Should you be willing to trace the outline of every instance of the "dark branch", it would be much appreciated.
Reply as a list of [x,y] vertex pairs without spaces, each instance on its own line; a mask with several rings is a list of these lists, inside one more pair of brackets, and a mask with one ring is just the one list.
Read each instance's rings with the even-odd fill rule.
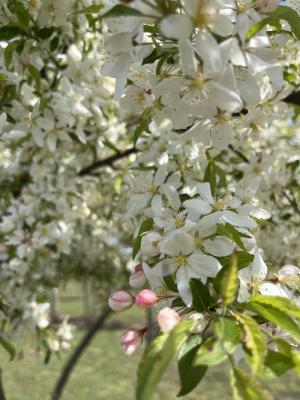
[[0,369],[0,400],[6,400],[6,398],[3,386],[2,377],[2,369]]
[[105,159],[97,161],[79,171],[79,176],[87,175],[92,173],[95,170],[102,167],[107,166],[112,167],[113,164],[117,161],[124,158],[128,157],[128,156],[137,152],[137,149],[134,147],[121,152],[118,152],[118,153]]
[[293,92],[293,93],[288,96],[288,97],[283,100],[284,102],[288,103],[297,104],[295,105],[300,105],[300,92]]
[[59,400],[61,397],[64,388],[70,376],[72,371],[78,362],[81,356],[84,351],[88,346],[95,335],[102,327],[105,321],[111,313],[111,309],[106,309],[95,321],[88,330],[72,353],[64,366],[60,376],[53,390],[52,395],[52,400]]

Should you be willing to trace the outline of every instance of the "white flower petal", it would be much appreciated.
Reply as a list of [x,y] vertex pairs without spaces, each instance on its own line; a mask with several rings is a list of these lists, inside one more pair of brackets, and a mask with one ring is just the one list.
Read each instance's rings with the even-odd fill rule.
[[196,185],[197,192],[199,193],[202,199],[206,201],[210,204],[213,204],[213,198],[211,192],[210,184],[208,182],[204,182]]
[[183,202],[183,206],[187,209],[189,209],[191,210],[200,216],[200,215],[204,215],[210,213],[212,210],[212,208],[210,204],[200,199],[190,199],[192,200],[187,200]]
[[227,256],[233,253],[235,247],[233,243],[227,240],[220,238],[217,238],[213,239],[209,239],[205,240],[204,245],[206,253],[207,252],[214,256],[221,257]]
[[188,264],[193,272],[202,276],[207,277],[215,277],[222,267],[218,260],[213,257],[204,254],[200,252],[195,252],[190,256],[188,260]]
[[185,304],[189,307],[192,305],[192,295],[191,290],[189,285],[189,281],[190,279],[188,271],[186,267],[183,267],[179,268],[176,274],[176,281],[178,290],[181,297]]
[[258,250],[257,249],[251,266],[251,269],[253,278],[262,280],[266,277],[268,270],[268,269],[263,259]]

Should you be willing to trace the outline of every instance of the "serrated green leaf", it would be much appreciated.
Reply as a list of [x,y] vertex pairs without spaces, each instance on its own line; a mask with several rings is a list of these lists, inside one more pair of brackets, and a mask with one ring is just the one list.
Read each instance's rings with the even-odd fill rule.
[[125,16],[143,16],[143,12],[142,14],[140,11],[128,6],[121,4],[117,4],[104,14],[103,13],[103,18],[107,18]]
[[207,310],[210,306],[214,304],[214,300],[211,296],[208,289],[199,279],[193,278],[189,282],[192,294],[193,303],[193,307],[196,311],[201,312]]
[[287,313],[300,319],[300,307],[299,307],[291,300],[290,299],[277,296],[268,296],[258,295],[254,295],[247,301],[261,304],[265,304],[273,306],[282,311]]
[[236,254],[232,254],[229,259],[228,267],[223,267],[222,271],[222,275],[220,281],[220,292],[225,306],[233,303],[236,299],[239,286],[238,271],[238,258]]
[[267,304],[260,304],[252,302],[247,303],[243,304],[245,308],[260,315],[277,326],[292,337],[300,344],[300,328],[289,315],[277,308]]
[[273,12],[269,13],[268,12],[268,16],[272,18],[272,19],[283,20],[287,21],[291,27],[291,29],[293,33],[298,40],[300,40],[300,17],[296,11],[289,7],[285,6],[278,6]]
[[225,349],[220,341],[215,338],[209,338],[201,345],[195,357],[193,366],[206,365],[210,366],[217,365],[223,362],[227,359],[228,355]]
[[142,237],[141,235],[145,232],[151,230],[153,226],[153,220],[154,219],[150,218],[142,222],[141,226],[140,227],[138,235],[134,241],[133,245],[132,258],[134,260],[141,246],[141,241]]
[[146,350],[138,367],[138,377],[136,395],[136,400],[150,400],[155,390],[156,386],[162,377],[168,365],[171,361],[173,357],[182,345],[193,328],[194,324],[192,320],[184,319],[168,334],[164,334],[157,337]]
[[245,333],[245,347],[249,350],[250,354],[250,361],[253,372],[256,373],[262,368],[266,354],[267,354],[267,349],[264,337],[256,321],[250,316],[246,314],[240,314],[236,316],[237,320],[242,326]]
[[236,321],[228,318],[222,317],[218,317],[214,327],[217,336],[222,345],[228,354],[232,354],[235,351],[236,347],[240,342],[242,338],[242,332]]
[[233,400],[273,400],[272,396],[267,390],[263,388],[258,380],[252,375],[247,373],[241,369],[237,368],[233,368],[231,372],[231,384],[233,392]]
[[193,360],[201,343],[202,339],[200,335],[195,335],[190,337],[185,341],[180,350],[178,357],[178,366],[179,374],[180,378],[181,388],[177,396],[183,396],[189,393],[197,386],[204,376],[207,370],[207,367],[202,365],[197,366],[193,366]]
[[16,351],[15,350],[14,346],[1,334],[0,335],[0,345],[2,345],[9,354],[10,356],[10,360],[13,360],[15,356]]
[[286,355],[279,352],[269,349],[262,369],[258,375],[263,379],[268,380],[275,379],[282,375],[290,369],[294,367],[294,363],[292,358]]

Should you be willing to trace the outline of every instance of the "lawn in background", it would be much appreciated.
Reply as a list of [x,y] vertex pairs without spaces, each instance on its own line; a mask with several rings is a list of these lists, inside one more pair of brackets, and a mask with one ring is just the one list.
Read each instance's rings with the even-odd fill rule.
[[[62,400],[134,400],[135,374],[140,354],[130,357],[125,356],[119,346],[119,337],[124,328],[111,329],[116,325],[136,326],[139,322],[143,325],[143,312],[134,311],[123,314],[114,315],[109,324],[109,329],[105,329],[99,332],[77,365],[65,389]],[[1,366],[3,370],[3,379],[7,400],[50,400],[51,391],[62,366],[69,353],[68,351],[62,352],[60,359],[54,356],[48,365],[43,365],[43,358],[35,355],[27,349],[22,360],[9,361],[5,351],[0,351]],[[228,400],[232,399],[228,381],[228,373],[229,367],[226,363],[211,370],[196,391],[183,398],[189,400]],[[300,400],[299,380],[290,373],[283,377],[269,383],[276,400]],[[171,400],[176,399],[176,394],[179,388],[175,364],[168,369],[159,386],[154,400]],[[77,330],[73,344],[78,341],[83,334],[82,330]],[[71,306],[69,305],[65,308],[76,310],[76,303]],[[79,303],[77,307],[83,307]]]

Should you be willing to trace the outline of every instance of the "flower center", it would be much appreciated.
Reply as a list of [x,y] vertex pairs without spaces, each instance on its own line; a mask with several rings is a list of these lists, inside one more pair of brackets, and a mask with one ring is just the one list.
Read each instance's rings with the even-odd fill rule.
[[193,80],[192,80],[190,85],[191,89],[196,89],[201,90],[203,87],[204,83],[204,79],[203,75],[199,72],[198,72]]
[[176,262],[177,267],[182,267],[180,266],[186,265],[187,261],[187,257],[185,256],[180,255],[178,256],[177,256],[175,260]]
[[215,202],[213,206],[214,211],[219,211],[224,209],[225,207],[225,203],[223,199],[219,199],[216,201]]

